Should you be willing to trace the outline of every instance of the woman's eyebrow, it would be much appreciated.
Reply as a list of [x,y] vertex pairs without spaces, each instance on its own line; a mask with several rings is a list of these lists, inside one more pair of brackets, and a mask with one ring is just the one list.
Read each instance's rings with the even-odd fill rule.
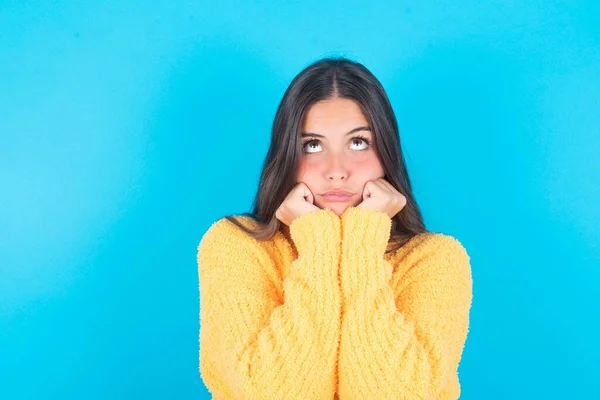
[[[361,126],[355,128],[348,132],[343,136],[346,136],[355,133],[359,131],[370,131],[370,128],[367,126]],[[301,132],[301,137],[316,137],[325,138],[325,136],[323,135],[318,134],[309,132]]]

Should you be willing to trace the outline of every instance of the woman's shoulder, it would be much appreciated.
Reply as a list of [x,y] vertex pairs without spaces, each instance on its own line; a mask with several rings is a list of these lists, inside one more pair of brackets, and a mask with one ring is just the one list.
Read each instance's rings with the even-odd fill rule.
[[407,274],[416,274],[418,280],[437,279],[444,275],[464,278],[465,283],[471,279],[471,267],[469,254],[459,239],[452,235],[438,232],[426,232],[415,235],[406,244],[390,257],[390,261],[394,267],[393,272],[399,279],[406,279]]
[[437,257],[453,257],[464,258],[468,261],[470,257],[463,243],[456,237],[450,234],[439,232],[425,232],[416,235],[407,242],[403,248],[405,254],[410,254],[416,257]]
[[[290,252],[283,241],[275,237],[268,240],[259,240],[239,227],[226,217],[213,222],[202,237],[197,248],[197,256],[198,264],[202,271],[209,269],[213,266],[221,266],[217,269],[227,270],[231,268],[242,273],[249,273],[243,269],[250,265],[256,266],[253,271],[261,274],[265,277],[275,277],[280,275],[279,270],[290,258]],[[235,216],[235,220],[247,228],[253,229],[257,227],[258,222],[249,216]]]
[[206,231],[202,236],[198,245],[198,252],[210,253],[219,252],[233,252],[246,253],[250,252],[257,256],[268,255],[272,252],[276,239],[275,237],[269,240],[260,240],[256,238],[232,221],[232,218],[241,226],[252,231],[259,227],[259,222],[251,216],[243,214],[226,217],[221,218],[212,222]]
[[244,215],[238,215],[231,217],[223,217],[211,223],[206,231],[201,238],[200,245],[203,243],[215,241],[236,241],[246,242],[255,240],[252,236],[245,232],[230,219],[234,219],[239,223],[245,227],[252,229],[256,228],[257,222],[252,217]]

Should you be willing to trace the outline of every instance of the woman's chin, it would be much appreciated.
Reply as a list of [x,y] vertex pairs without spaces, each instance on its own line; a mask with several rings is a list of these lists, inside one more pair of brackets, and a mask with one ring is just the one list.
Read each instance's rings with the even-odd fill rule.
[[338,202],[330,202],[332,203],[328,203],[318,206],[323,209],[328,209],[334,212],[336,215],[341,216],[345,210],[349,207],[350,207],[350,204],[346,203]]

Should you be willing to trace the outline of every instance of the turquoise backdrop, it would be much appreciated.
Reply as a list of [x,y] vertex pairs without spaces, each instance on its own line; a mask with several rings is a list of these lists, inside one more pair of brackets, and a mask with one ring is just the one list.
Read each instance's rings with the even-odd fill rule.
[[327,55],[347,56],[365,64],[383,82],[397,114],[402,142],[416,194],[428,227],[457,237],[471,254],[474,288],[470,331],[459,370],[463,399],[600,399],[600,347],[598,340],[600,264],[600,1],[410,1],[353,2],[97,1],[0,1],[0,399],[189,399],[210,398],[198,372],[199,297],[196,258],[197,245],[209,224],[226,214],[247,211],[251,206],[277,106],[290,80],[310,62]]

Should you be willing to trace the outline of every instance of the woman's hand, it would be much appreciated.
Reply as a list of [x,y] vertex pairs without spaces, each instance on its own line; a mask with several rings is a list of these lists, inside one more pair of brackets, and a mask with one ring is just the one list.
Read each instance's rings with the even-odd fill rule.
[[403,209],[407,201],[405,196],[400,193],[388,182],[383,177],[366,183],[362,193],[363,199],[362,203],[359,204],[355,207],[375,210],[385,213],[391,218]]
[[320,208],[314,205],[314,197],[307,185],[301,182],[296,185],[290,192],[275,213],[276,218],[286,225],[290,226],[293,220],[311,211],[320,210]]

